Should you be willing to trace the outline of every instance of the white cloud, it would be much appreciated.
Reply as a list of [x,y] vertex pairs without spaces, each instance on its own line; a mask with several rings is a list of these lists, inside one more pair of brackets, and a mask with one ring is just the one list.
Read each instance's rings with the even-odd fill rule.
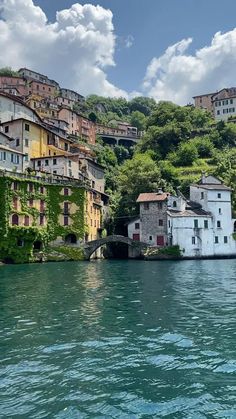
[[112,20],[112,12],[99,6],[75,4],[68,9],[57,12],[55,23],[50,23],[41,8],[35,6],[32,0],[0,0],[0,50],[5,52],[0,54],[0,66],[10,66],[14,68],[26,66],[44,73],[60,82],[63,86],[72,88],[83,94],[93,93],[110,96],[127,96],[126,92],[118,88],[107,80],[106,70],[107,66],[114,66],[115,35]]
[[134,41],[134,37],[132,35],[128,35],[125,39],[125,47],[127,48],[131,48],[133,45]]
[[146,74],[143,83],[143,91],[149,96],[153,97],[157,100],[170,100],[176,103],[185,104],[189,102],[194,95],[216,91],[224,87],[236,86],[236,78],[235,74],[236,62],[236,27],[234,30],[224,33],[219,32],[215,34],[210,45],[197,50],[194,54],[188,54],[187,51],[192,42],[191,38],[185,39],[167,48],[163,55],[158,58],[153,58],[147,68]]

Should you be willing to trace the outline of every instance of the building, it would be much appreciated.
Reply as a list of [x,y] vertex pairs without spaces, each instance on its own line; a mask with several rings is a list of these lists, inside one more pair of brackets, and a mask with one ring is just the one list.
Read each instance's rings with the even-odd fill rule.
[[229,117],[235,117],[236,113],[236,88],[232,86],[232,88],[223,89],[218,92],[212,96],[212,100],[214,116],[216,120],[222,120],[227,121]]
[[231,201],[231,189],[223,184],[220,180],[212,176],[207,176],[203,175],[201,181],[197,184],[190,185],[190,200],[185,199],[180,193],[177,197],[159,192],[153,193],[140,194],[137,201],[140,203],[140,218],[136,220],[131,221],[128,226],[128,233],[130,238],[144,242],[154,247],[179,246],[183,257],[188,258],[217,257],[225,257],[236,256],[236,242],[233,234],[236,229],[236,221],[232,218]]
[[0,76],[0,91],[4,91],[7,93],[18,96],[22,97],[22,98],[28,95],[28,88],[26,80],[24,78],[15,76]]
[[38,124],[41,120],[37,113],[21,100],[17,97],[4,92],[0,92],[0,123],[2,123],[20,118],[24,118],[30,121],[38,122]]
[[49,100],[54,100],[58,92],[57,86],[56,86],[42,82],[33,80],[28,83],[28,94],[31,95],[37,95],[42,98],[46,98]]
[[[10,263],[21,263],[33,261],[48,260],[55,260],[55,243],[57,243],[57,252],[66,250],[63,246],[68,243],[77,244],[79,253],[79,243],[84,241],[86,230],[85,222],[86,190],[82,182],[56,178],[49,179],[18,174],[11,175],[8,173],[0,172],[0,186],[1,190],[0,199],[1,210],[0,215],[0,232],[1,236],[0,247],[0,260]],[[54,251],[51,259],[50,252],[51,247]]]
[[84,178],[80,172],[78,159],[72,154],[67,156],[59,154],[55,156],[50,156],[50,155],[42,157],[31,158],[32,167],[35,171],[39,171],[44,172],[50,174],[63,176],[76,179],[80,179]]
[[[0,145],[0,171],[5,170],[3,171],[16,172],[23,172],[24,154],[16,150],[15,150],[8,146],[1,144]],[[0,133],[0,137],[1,139],[1,135]]]
[[85,100],[84,96],[83,96],[76,92],[72,90],[64,88],[61,88],[60,91],[59,96],[62,98],[67,99],[75,103],[84,103]]
[[166,246],[168,242],[167,220],[167,216],[168,198],[169,194],[165,193],[161,190],[159,190],[158,193],[143,193],[139,195],[137,201],[140,205],[140,241],[147,243],[152,246]]
[[196,108],[204,109],[208,111],[213,114],[214,113],[212,99],[213,95],[217,94],[214,91],[213,93],[209,93],[201,95],[195,96],[193,97],[194,101],[194,104]]
[[29,69],[25,68],[20,68],[18,71],[19,75],[23,78],[31,80],[34,80],[43,83],[53,86],[58,89],[60,88],[59,84],[55,81],[50,79],[46,76],[44,75]]
[[89,144],[95,144],[96,142],[96,127],[94,123],[88,119],[78,114],[70,109],[63,107],[59,110],[58,114],[58,118],[61,120],[65,121],[68,125],[68,134],[80,137],[83,140]]
[[3,132],[11,138],[11,147],[25,155],[24,160],[25,161],[24,168],[28,167],[29,161],[32,158],[48,156],[65,155],[70,155],[70,147],[71,141],[68,139],[57,135],[52,131],[48,129],[40,123],[31,121],[24,118],[19,118],[14,120],[5,122],[2,125]]

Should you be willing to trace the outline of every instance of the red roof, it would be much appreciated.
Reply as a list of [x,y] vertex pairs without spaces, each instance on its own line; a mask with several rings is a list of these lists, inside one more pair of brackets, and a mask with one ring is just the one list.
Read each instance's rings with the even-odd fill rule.
[[141,193],[138,198],[136,202],[140,203],[145,202],[149,202],[164,201],[168,198],[169,194],[167,193]]

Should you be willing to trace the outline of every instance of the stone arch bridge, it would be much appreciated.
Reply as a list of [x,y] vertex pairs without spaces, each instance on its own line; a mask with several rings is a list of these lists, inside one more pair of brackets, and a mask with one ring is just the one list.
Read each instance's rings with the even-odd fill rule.
[[135,241],[127,237],[119,235],[112,235],[104,238],[103,238],[88,242],[83,245],[85,258],[87,260],[89,260],[92,254],[100,247],[106,244],[115,243],[122,243],[126,244],[130,247],[129,256],[131,258],[138,258],[142,256],[142,251],[144,251],[148,246],[146,243]]

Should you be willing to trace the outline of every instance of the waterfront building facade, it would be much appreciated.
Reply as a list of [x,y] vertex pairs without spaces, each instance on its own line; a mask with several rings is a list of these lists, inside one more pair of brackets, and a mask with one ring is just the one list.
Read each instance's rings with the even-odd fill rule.
[[[190,186],[190,200],[185,199],[180,193],[177,197],[169,194],[154,193],[140,194],[137,201],[140,205],[140,219],[129,222],[128,231],[129,237],[133,239],[138,239],[152,247],[179,246],[183,257],[190,258],[213,257],[225,257],[236,256],[236,243],[234,233],[236,230],[236,221],[232,218],[231,199],[231,189],[225,185],[218,179],[212,176],[207,176],[203,175],[200,182]],[[135,225],[139,225],[139,229],[135,230]],[[161,227],[158,221],[161,220]]]

